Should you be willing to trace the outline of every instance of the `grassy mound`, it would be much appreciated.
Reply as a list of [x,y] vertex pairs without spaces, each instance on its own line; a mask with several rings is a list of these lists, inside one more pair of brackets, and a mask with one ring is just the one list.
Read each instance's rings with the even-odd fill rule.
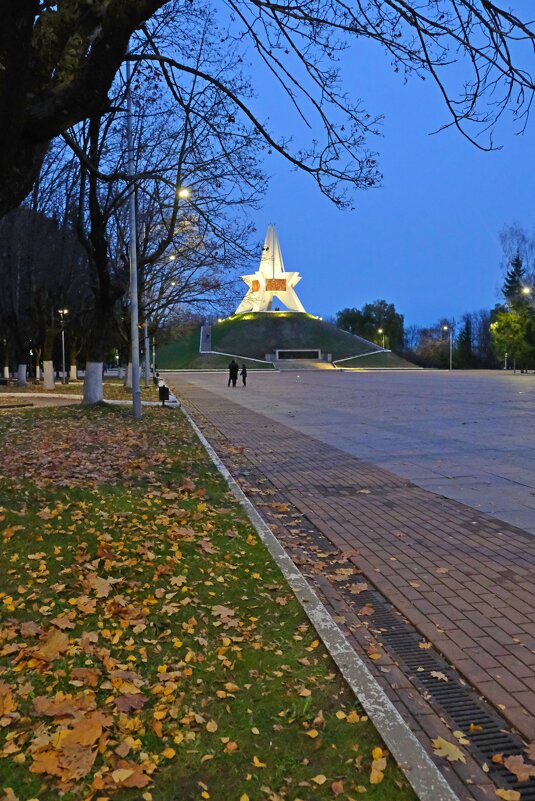
[[285,348],[302,350],[313,349],[320,349],[325,353],[332,353],[334,359],[365,353],[378,348],[375,345],[309,315],[300,313],[283,312],[269,314],[263,313],[236,315],[212,326],[212,343],[215,350],[241,354],[254,358],[264,358],[266,353]]
[[[385,353],[376,345],[307,314],[291,312],[274,313],[250,313],[232,316],[212,325],[211,333],[212,349],[222,354],[232,354],[252,369],[264,368],[272,369],[271,363],[248,361],[254,359],[264,360],[266,354],[281,349],[309,350],[318,349],[325,353],[331,353],[334,361],[353,356],[360,356],[354,360],[343,362],[340,366],[351,367],[411,368],[412,364],[393,353]],[[158,369],[166,370],[179,369],[226,369],[229,361],[229,355],[199,354],[200,328],[196,327],[158,349],[157,360]]]
[[[200,328],[196,327],[189,332],[172,341],[161,346],[157,352],[157,369],[161,370],[184,369],[198,369],[203,370],[226,369],[229,362],[229,356],[214,354],[199,354]],[[245,358],[241,351],[234,350],[228,352],[239,355],[241,363],[245,363],[249,369],[272,369],[272,364],[255,362]],[[221,348],[214,345],[217,350]]]
[[379,352],[337,363],[337,367],[348,369],[370,369],[374,368],[379,369],[422,369],[405,359],[392,352]]
[[[252,368],[262,368],[263,364],[246,359],[264,359],[266,353],[285,348],[302,350],[319,349],[326,353],[332,353],[333,360],[381,349],[375,345],[307,314],[283,312],[234,315],[212,326],[212,346],[214,350],[224,354],[233,354]],[[196,327],[158,349],[157,362],[159,369],[210,369],[227,368],[228,356],[199,353],[200,328]],[[269,369],[272,364],[265,364]]]

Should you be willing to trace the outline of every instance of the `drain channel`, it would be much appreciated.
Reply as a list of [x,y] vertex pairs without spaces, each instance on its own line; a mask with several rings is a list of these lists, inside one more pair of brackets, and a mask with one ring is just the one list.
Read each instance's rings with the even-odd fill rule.
[[[535,801],[535,778],[522,783],[501,764],[492,761],[492,757],[500,753],[504,756],[523,755],[526,764],[534,764],[525,756],[525,744],[520,736],[510,731],[510,725],[467,684],[456,670],[433,648],[421,649],[422,636],[376,589],[369,588],[358,594],[358,607],[369,606],[374,610],[364,618],[369,630],[389,654],[397,660],[407,676],[429,705],[446,720],[453,731],[460,730],[469,742],[470,751],[476,760],[488,767],[488,774],[497,786],[518,791],[522,801]],[[295,533],[297,525],[301,530],[298,536],[280,532],[282,540],[289,551],[301,550],[329,554],[334,557],[331,565],[326,561],[321,572],[324,577],[336,582],[337,589],[349,607],[355,610],[355,596],[349,591],[355,576],[341,580],[340,566],[355,567],[341,553],[333,551],[333,544],[311,521],[303,516],[300,521],[292,520],[292,512],[274,515],[267,504],[262,504],[262,513],[280,527],[282,519],[291,524]],[[255,486],[274,485],[256,468],[245,470],[241,464],[237,474]],[[321,494],[340,494],[358,491],[353,487],[333,485]],[[298,559],[299,568],[314,582],[315,575],[308,559]],[[278,487],[271,497],[273,501],[288,501]],[[431,672],[441,673],[444,678],[432,676]]]
[[[505,757],[524,753],[525,745],[521,737],[505,730],[510,726],[487,703],[480,699],[472,688],[466,685],[459,673],[434,649],[422,650],[419,645],[423,639],[404,618],[376,590],[368,589],[358,594],[359,604],[372,606],[374,611],[367,618],[369,630],[406,669],[406,674],[413,684],[421,691],[424,698],[440,715],[446,718],[453,729],[461,731],[470,742],[470,749],[478,760],[488,766],[490,776],[500,786],[520,792],[522,801],[535,801],[535,779],[520,783],[503,765],[491,761],[494,755],[501,754]],[[337,583],[341,593],[354,606],[349,587],[352,580]],[[448,680],[431,675],[432,670]]]

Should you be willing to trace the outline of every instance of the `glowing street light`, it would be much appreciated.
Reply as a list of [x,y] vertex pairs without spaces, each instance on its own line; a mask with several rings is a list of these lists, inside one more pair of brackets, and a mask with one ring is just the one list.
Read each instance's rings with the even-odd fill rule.
[[532,291],[531,287],[527,286],[522,286],[520,292],[521,290],[521,294],[525,296],[529,296],[530,295]]
[[379,327],[378,332],[381,336],[382,334],[382,347],[384,350],[385,344],[385,340],[384,329]]
[[189,189],[186,187],[181,187],[178,191],[178,197],[181,199],[187,199],[189,198],[191,193]]
[[443,330],[445,331],[449,331],[449,370],[452,371],[452,329],[451,327],[447,325],[443,325]]

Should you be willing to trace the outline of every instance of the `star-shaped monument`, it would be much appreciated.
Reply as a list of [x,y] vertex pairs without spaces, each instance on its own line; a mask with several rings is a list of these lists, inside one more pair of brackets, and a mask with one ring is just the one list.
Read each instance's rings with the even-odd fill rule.
[[250,287],[235,313],[258,312],[271,311],[274,296],[278,298],[289,311],[306,312],[294,289],[301,278],[298,272],[285,272],[278,236],[274,226],[269,224],[265,240],[259,267],[256,273],[240,277]]

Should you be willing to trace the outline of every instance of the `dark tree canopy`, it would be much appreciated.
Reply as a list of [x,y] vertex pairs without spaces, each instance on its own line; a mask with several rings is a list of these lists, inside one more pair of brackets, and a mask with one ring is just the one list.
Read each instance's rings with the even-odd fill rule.
[[[472,139],[474,121],[487,129],[507,107],[520,116],[528,113],[535,84],[530,71],[534,48],[533,23],[523,21],[493,0],[355,0],[350,4],[337,0],[305,0],[282,4],[266,0],[227,0],[217,5],[222,15],[222,36],[233,37],[238,48],[248,48],[278,82],[313,133],[308,148],[292,150],[288,129],[277,135],[269,132],[251,110],[250,97],[225,87],[238,115],[248,118],[262,134],[270,147],[280,151],[295,165],[312,174],[322,189],[337,200],[332,184],[342,181],[359,188],[375,184],[378,176],[375,164],[364,148],[364,138],[374,130],[374,122],[358,102],[349,100],[338,83],[336,58],[340,48],[364,38],[375,41],[386,50],[396,70],[428,74],[437,84],[451,116],[449,121]],[[109,90],[132,41],[132,57],[150,58],[162,67],[195,74],[208,85],[218,84],[217,70],[202,74],[192,57],[178,59],[172,51],[178,37],[184,52],[190,15],[209,13],[209,0],[1,0],[0,13],[0,216],[21,202],[32,187],[50,140],[84,119],[107,110]],[[169,26],[168,49],[150,48],[151,31],[157,26],[160,32]],[[453,75],[449,64],[462,61],[460,86],[450,85]]]
[[390,304],[383,300],[378,300],[373,303],[365,304],[362,309],[352,308],[347,308],[338,312],[336,319],[337,326],[361,337],[380,345],[384,344],[386,348],[399,352],[403,350],[404,336],[404,316],[396,311],[394,304]]

